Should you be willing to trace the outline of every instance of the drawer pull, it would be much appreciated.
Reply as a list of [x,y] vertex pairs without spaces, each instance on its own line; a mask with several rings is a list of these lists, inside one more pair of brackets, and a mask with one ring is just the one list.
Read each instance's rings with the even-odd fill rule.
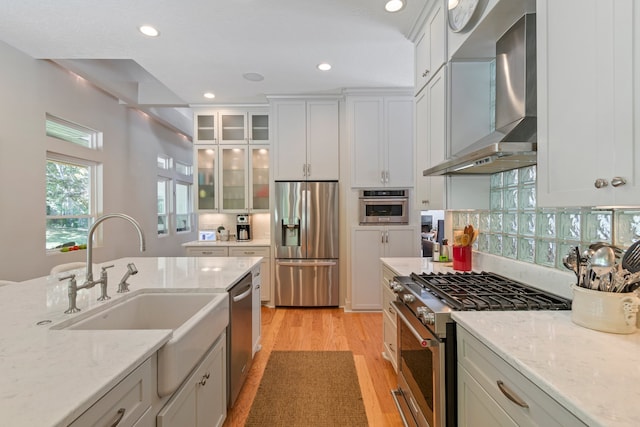
[[390,303],[389,306],[388,310],[391,314],[395,315],[396,313],[396,312]]
[[245,251],[244,254],[248,255],[255,254],[255,251]]
[[510,400],[517,405],[523,408],[529,408],[529,405],[523,400],[505,384],[501,380],[497,380],[497,384],[501,392]]
[[117,412],[117,418],[114,422],[110,427],[115,427],[119,425],[122,420],[125,414],[126,410],[125,408],[120,408]]
[[200,253],[204,255],[210,255],[214,253],[211,251],[204,251]]

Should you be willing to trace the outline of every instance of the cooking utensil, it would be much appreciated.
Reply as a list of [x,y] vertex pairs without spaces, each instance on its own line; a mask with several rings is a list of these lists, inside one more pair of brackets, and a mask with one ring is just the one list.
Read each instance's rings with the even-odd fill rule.
[[632,273],[640,272],[640,239],[634,243],[626,250],[622,259],[622,267]]
[[616,262],[615,252],[610,246],[600,246],[594,253],[590,261],[590,266],[595,276],[592,281],[593,282],[597,281],[597,283],[592,283],[591,288],[602,290],[602,287],[611,282],[608,276]]

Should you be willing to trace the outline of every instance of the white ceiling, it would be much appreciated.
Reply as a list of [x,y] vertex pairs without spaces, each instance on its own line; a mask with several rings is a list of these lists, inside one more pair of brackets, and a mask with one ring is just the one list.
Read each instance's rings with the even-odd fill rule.
[[[407,0],[407,7],[394,15],[384,11],[384,0],[52,0],[1,0],[0,5],[0,39],[35,58],[53,60],[87,78],[130,104],[142,106],[186,106],[193,105],[266,102],[266,95],[320,93],[335,93],[344,88],[413,87],[413,45],[409,37],[426,4],[434,0]],[[147,38],[137,31],[142,24],[154,25],[160,32],[160,38]],[[258,83],[245,80],[242,75],[249,72],[263,74],[264,80]],[[330,72],[320,72],[315,65],[325,61],[334,65]],[[216,98],[210,102],[202,96],[205,91],[215,92]]]

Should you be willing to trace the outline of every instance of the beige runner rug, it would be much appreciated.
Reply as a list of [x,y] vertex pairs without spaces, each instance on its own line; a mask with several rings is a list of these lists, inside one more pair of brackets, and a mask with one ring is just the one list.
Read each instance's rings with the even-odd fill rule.
[[347,351],[272,351],[247,420],[246,426],[367,426],[367,420],[352,353]]

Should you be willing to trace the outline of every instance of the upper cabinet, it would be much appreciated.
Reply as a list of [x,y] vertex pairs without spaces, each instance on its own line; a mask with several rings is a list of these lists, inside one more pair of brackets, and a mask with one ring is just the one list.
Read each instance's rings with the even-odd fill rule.
[[348,96],[347,101],[347,118],[352,158],[352,177],[351,186],[355,188],[370,187],[413,187],[415,180],[413,165],[414,136],[413,131],[413,97],[408,96]]
[[246,143],[269,144],[269,117],[267,108],[249,108],[251,109],[225,110],[202,110],[196,111],[194,123],[195,124],[194,143],[201,143],[210,144],[214,143],[225,144],[241,144]]
[[637,205],[640,198],[640,143],[637,126],[640,121],[640,37],[634,29],[640,27],[640,3],[632,1],[567,0],[563,1],[537,0],[538,135],[538,205],[552,207],[587,206]]
[[274,146],[274,180],[339,180],[339,104],[337,99],[272,99],[271,104],[271,118]]
[[270,151],[269,140],[269,117],[267,108],[254,108],[246,110],[196,110],[195,117],[194,161],[197,166],[197,179],[195,187],[195,209],[202,212],[253,213],[269,211],[269,155]]
[[446,34],[447,9],[443,0],[437,0],[415,41],[415,92],[418,93],[425,85],[430,80],[436,75],[438,71],[445,63],[447,59]]

